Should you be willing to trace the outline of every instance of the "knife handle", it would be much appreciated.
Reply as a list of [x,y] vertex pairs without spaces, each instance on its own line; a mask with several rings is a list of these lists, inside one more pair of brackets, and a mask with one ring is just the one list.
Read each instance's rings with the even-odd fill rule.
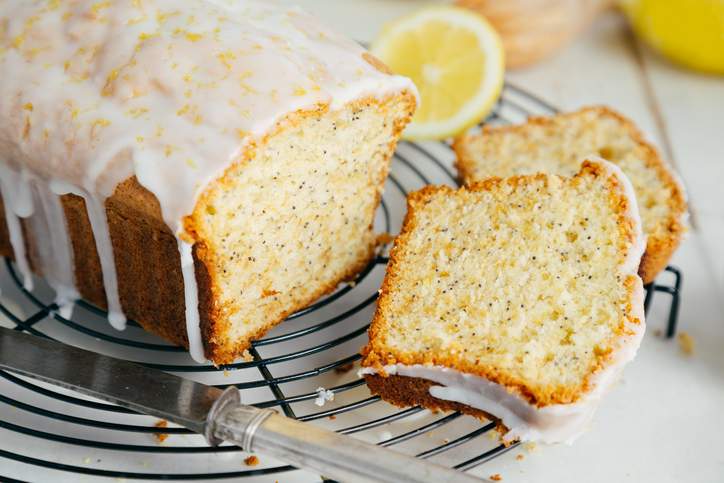
[[237,388],[230,387],[223,394],[209,414],[207,422],[206,436],[210,443],[217,444],[222,440],[232,442],[246,451],[264,453],[300,468],[312,470],[324,476],[344,482],[359,482],[420,483],[424,482],[447,483],[468,483],[484,481],[464,473],[455,471],[439,465],[362,441],[280,415],[274,411],[241,404]]

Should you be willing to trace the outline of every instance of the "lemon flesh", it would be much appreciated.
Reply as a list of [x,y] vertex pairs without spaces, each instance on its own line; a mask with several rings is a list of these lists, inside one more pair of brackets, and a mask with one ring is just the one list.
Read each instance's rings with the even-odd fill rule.
[[502,90],[504,69],[504,56],[501,42],[496,32],[484,18],[473,12],[453,7],[433,7],[418,11],[391,24],[372,45],[372,52],[387,64],[394,72],[411,78],[418,88],[421,102],[413,119],[403,135],[408,139],[441,139],[458,134],[483,119],[492,109]]

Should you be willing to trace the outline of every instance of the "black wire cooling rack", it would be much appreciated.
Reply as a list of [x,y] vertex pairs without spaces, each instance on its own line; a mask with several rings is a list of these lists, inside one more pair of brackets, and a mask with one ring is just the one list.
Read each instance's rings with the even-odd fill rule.
[[[109,329],[104,312],[80,300],[71,319],[61,317],[50,290],[41,283],[34,292],[25,291],[11,263],[6,260],[5,275],[1,276],[0,323],[19,330],[135,361],[221,387],[236,385],[245,402],[282,411],[287,416],[316,424],[457,468],[463,472],[507,451],[494,436],[495,422],[483,422],[458,413],[434,414],[421,408],[397,409],[372,396],[356,373],[359,348],[363,345],[387,259],[383,250],[353,283],[342,286],[337,291],[293,315],[264,338],[254,343],[250,351],[254,360],[218,367],[194,364],[185,351],[147,334],[131,321],[124,333]],[[69,481],[97,477],[157,480],[195,480],[245,477],[265,481],[276,479],[281,472],[287,482],[295,469],[262,456],[259,466],[249,467],[243,463],[245,453],[235,446],[208,447],[202,438],[181,427],[159,427],[156,419],[0,370],[0,481],[10,481],[19,476],[39,481]],[[455,184],[451,152],[447,143],[404,143],[399,145],[376,221],[376,229],[394,233],[399,229],[404,212],[406,193],[428,184]],[[530,114],[552,114],[556,109],[515,86],[508,85],[487,123],[502,124],[521,121]],[[667,318],[667,337],[675,333],[680,296],[681,273],[670,266],[660,278],[669,280],[646,286],[645,308],[648,314],[656,292],[667,293],[670,299],[662,308]],[[318,387],[333,391],[335,398],[320,407],[315,404]]]

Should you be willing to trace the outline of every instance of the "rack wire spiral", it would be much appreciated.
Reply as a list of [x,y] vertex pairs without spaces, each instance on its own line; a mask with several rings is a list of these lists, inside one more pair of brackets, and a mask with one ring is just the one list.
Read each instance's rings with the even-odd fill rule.
[[[387,260],[383,250],[353,282],[298,312],[251,347],[252,360],[219,367],[195,364],[183,349],[162,342],[130,321],[127,331],[117,333],[107,326],[104,312],[80,300],[71,319],[60,316],[51,291],[41,283],[33,293],[24,290],[11,262],[6,260],[1,282],[0,325],[138,362],[221,387],[236,385],[245,402],[282,411],[287,416],[316,424],[457,468],[464,472],[509,450],[493,438],[481,437],[495,428],[495,422],[482,422],[458,413],[434,414],[420,408],[398,409],[371,395],[355,371]],[[258,467],[244,466],[244,453],[235,446],[208,447],[202,438],[181,427],[158,427],[156,419],[0,370],[0,481],[16,481],[13,476],[33,474],[40,481],[101,477],[155,480],[196,480],[247,477],[254,480],[296,469],[264,457]],[[396,233],[402,221],[406,193],[428,184],[455,184],[451,152],[447,143],[404,143],[398,148],[376,220],[376,230]],[[509,83],[487,123],[500,124],[522,121],[528,115],[554,113],[555,108]],[[660,279],[670,280],[646,286],[645,308],[648,312],[657,291],[671,296],[664,308],[669,338],[675,333],[681,289],[681,272],[670,266]],[[319,408],[315,403],[318,387],[333,391],[335,398]],[[163,444],[154,437],[170,435]]]

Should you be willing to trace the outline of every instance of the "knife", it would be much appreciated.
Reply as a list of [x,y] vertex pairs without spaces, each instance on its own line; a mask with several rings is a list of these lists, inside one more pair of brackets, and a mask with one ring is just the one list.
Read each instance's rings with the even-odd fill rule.
[[265,453],[300,468],[308,469],[343,482],[440,482],[467,483],[485,481],[460,472],[286,417],[270,409],[262,409],[241,403],[238,389],[232,386],[223,390],[140,365],[5,328],[0,328],[0,368],[70,389],[146,414],[174,422],[204,436],[212,446],[227,441],[239,446],[245,451]]

